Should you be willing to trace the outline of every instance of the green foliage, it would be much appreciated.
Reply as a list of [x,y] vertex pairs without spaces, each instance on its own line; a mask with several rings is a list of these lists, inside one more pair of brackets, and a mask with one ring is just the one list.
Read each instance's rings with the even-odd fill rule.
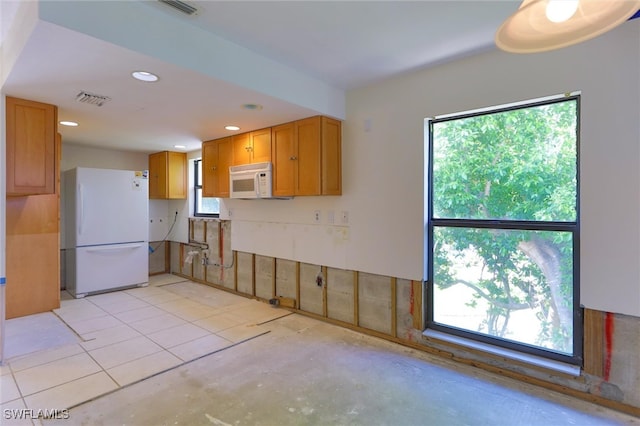
[[[433,123],[433,217],[437,219],[505,220],[572,222],[577,221],[577,113],[575,100]],[[534,308],[541,322],[538,340],[540,345],[571,353],[572,317],[565,314],[573,308],[573,240],[571,232],[526,231],[495,229],[437,227],[434,233],[434,282],[441,290],[463,282],[490,303],[484,325],[488,333],[502,336],[507,332],[511,311],[527,307]],[[476,258],[485,278],[479,277],[473,282],[459,279],[460,261],[466,258]],[[477,307],[475,299],[470,304]]]

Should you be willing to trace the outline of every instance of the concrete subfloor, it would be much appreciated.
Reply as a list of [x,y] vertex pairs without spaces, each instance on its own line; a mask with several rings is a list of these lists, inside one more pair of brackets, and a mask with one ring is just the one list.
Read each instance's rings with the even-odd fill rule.
[[270,332],[131,385],[70,409],[68,420],[46,420],[43,424],[84,425],[417,425],[640,425],[640,419],[566,396],[432,356],[421,352],[302,316],[293,314],[268,323]]

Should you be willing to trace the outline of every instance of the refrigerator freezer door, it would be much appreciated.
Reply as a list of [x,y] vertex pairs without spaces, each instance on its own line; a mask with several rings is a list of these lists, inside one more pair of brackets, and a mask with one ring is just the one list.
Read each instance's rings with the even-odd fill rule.
[[148,242],[139,243],[119,244],[100,246],[85,247],[67,250],[67,290],[75,297],[81,297],[89,293],[99,292],[148,284]]
[[70,197],[67,208],[73,212],[67,216],[67,245],[76,247],[141,241],[148,241],[148,180],[145,174],[137,173],[133,171],[104,169],[76,168],[66,179],[66,197]]

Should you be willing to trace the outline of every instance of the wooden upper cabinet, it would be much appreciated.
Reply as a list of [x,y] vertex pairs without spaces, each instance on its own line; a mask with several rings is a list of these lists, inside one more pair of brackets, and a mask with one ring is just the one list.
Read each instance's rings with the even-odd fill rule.
[[187,198],[187,162],[186,153],[181,152],[163,151],[149,155],[149,199],[183,199]]
[[271,129],[272,128],[267,128],[251,132],[251,139],[252,147],[251,152],[252,156],[251,163],[270,162],[272,159]]
[[290,196],[295,194],[295,175],[297,168],[295,160],[297,155],[295,123],[287,123],[278,126],[272,127],[272,149],[273,155],[272,190],[274,196]]
[[340,121],[320,116],[316,116],[277,126],[272,128],[273,178],[273,192],[275,196],[322,195],[341,195],[341,125]]
[[53,194],[56,190],[56,163],[57,106],[10,97],[6,97],[6,192],[8,196],[15,196],[45,194]]
[[202,147],[202,197],[215,197],[224,198],[229,197],[230,188],[229,179],[229,166],[232,166],[233,150],[232,137],[203,142]]
[[318,116],[300,120],[295,122],[297,137],[297,148],[296,161],[297,165],[296,178],[296,191],[294,195],[321,195],[321,118]]
[[233,150],[233,165],[238,165],[265,162],[270,162],[272,159],[271,134],[271,128],[254,131],[232,136]]
[[321,122],[322,144],[321,175],[322,189],[321,191],[322,195],[342,195],[342,171],[341,148],[341,121],[326,117],[322,117]]

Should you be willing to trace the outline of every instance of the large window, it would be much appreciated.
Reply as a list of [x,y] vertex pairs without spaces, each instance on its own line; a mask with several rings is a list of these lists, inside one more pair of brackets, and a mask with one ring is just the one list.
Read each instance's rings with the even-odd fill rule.
[[579,96],[556,98],[514,106],[438,118],[429,122],[429,223],[428,230],[429,252],[429,299],[428,326],[434,329],[576,364],[581,362],[581,313],[578,301],[578,239],[579,235],[578,188],[578,154]]
[[211,216],[215,217],[219,216],[220,209],[219,204],[219,198],[211,197],[202,197],[202,160],[198,159],[194,161],[194,198],[195,202],[194,209],[194,216]]

